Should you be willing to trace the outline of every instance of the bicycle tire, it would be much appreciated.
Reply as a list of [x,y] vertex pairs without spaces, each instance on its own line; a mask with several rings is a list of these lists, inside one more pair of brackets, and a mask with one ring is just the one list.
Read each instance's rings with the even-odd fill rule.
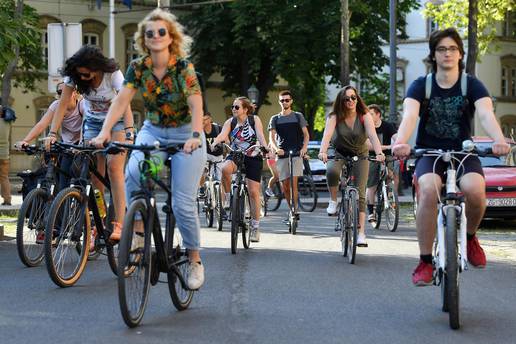
[[381,220],[382,218],[382,214],[384,209],[383,190],[382,191],[383,182],[377,186],[375,194],[375,206],[374,204],[375,209],[374,210],[376,214],[376,220],[370,222],[371,226],[375,229],[380,229]]
[[[61,287],[69,287],[75,284],[82,275],[85,268],[88,256],[90,241],[90,223],[89,212],[87,206],[88,201],[82,193],[76,188],[69,187],[62,190],[55,198],[50,208],[45,231],[45,259],[47,270],[52,281],[57,285]],[[56,242],[54,245],[54,228],[57,233]],[[67,264],[65,260],[66,257],[72,264]],[[64,269],[72,271],[69,273],[65,273]],[[78,254],[76,261],[71,261]]]
[[218,231],[222,231],[223,225],[223,216],[222,197],[220,184],[216,183],[214,186],[215,196],[214,194],[215,200],[215,207],[214,211],[216,223],[216,228],[217,226]]
[[395,190],[395,186],[393,181],[389,182],[391,183],[386,184],[387,194],[387,199],[389,206],[387,209],[384,209],[385,213],[385,217],[388,230],[391,232],[395,232],[398,226],[399,220],[399,201],[397,192]]
[[104,233],[108,236],[105,239],[106,252],[108,260],[109,265],[112,272],[117,276],[118,272],[118,263],[119,247],[119,243],[114,243],[109,240],[109,235],[113,232],[112,223],[115,218],[114,206],[111,198],[108,208],[106,217],[106,221],[107,233]]
[[266,196],[264,197],[268,197],[267,204],[267,210],[270,211],[276,211],[280,207],[283,196],[279,182],[277,182],[273,185],[272,189],[275,195],[274,197],[270,197]]
[[417,214],[418,200],[416,188],[415,188],[413,184],[412,189],[412,200],[413,198],[412,207],[414,219],[416,219]]
[[298,202],[299,206],[303,211],[308,212],[313,212],[317,206],[318,199],[318,195],[315,184],[311,176],[307,175],[304,175],[298,178]]
[[449,316],[449,324],[452,329],[458,329],[460,325],[459,294],[459,268],[458,257],[457,234],[457,213],[455,208],[449,207],[446,212],[446,266],[444,276],[445,297]]
[[16,238],[16,242],[18,255],[22,263],[28,267],[34,267],[39,265],[44,258],[44,245],[36,243],[38,232],[44,233],[45,227],[45,216],[48,205],[48,195],[45,189],[37,188],[29,192],[23,202],[19,211],[17,223]]
[[345,204],[344,197],[342,197],[342,200],[339,207],[339,211],[337,215],[336,226],[340,227],[341,234],[340,238],[341,242],[341,247],[342,255],[347,258],[348,252],[348,246],[349,248],[348,242],[349,238],[348,231],[346,227],[346,217]]
[[213,227],[214,217],[214,213],[212,208],[211,207],[211,195],[208,188],[207,190],[206,188],[206,197],[204,201],[205,225],[209,228]]
[[251,220],[252,218],[251,213],[251,209],[250,200],[248,192],[246,188],[242,188],[244,202],[241,202],[241,207],[240,212],[241,210],[242,224],[241,222],[242,239],[243,245],[245,249],[249,249],[251,244]]
[[357,238],[358,234],[358,219],[359,215],[358,206],[358,193],[356,189],[349,189],[348,209],[348,222],[346,227],[348,231],[348,259],[350,264],[354,264],[356,259]]
[[148,300],[152,259],[151,250],[151,232],[149,228],[145,228],[143,238],[143,247],[133,239],[138,238],[139,234],[135,234],[134,229],[134,225],[136,218],[140,218],[145,225],[149,222],[147,204],[143,198],[139,198],[132,202],[126,214],[121,238],[118,258],[119,262],[117,275],[119,304],[121,313],[124,321],[128,327],[132,328],[137,326],[142,320]]
[[236,254],[238,242],[238,232],[240,224],[240,218],[239,209],[240,211],[239,202],[239,196],[238,189],[234,186],[231,202],[232,207],[231,210],[231,253]]
[[[182,278],[186,281],[188,278],[188,268],[189,260],[185,251],[186,250],[181,249],[181,241],[180,234],[175,231],[175,218],[172,214],[170,228],[171,231],[170,236],[171,240],[165,243],[169,259],[173,259]],[[173,304],[178,311],[186,310],[192,302],[194,291],[187,288],[182,284],[175,271],[169,270],[167,273],[167,283],[169,288],[169,292]],[[175,234],[177,237],[177,243],[174,243]]]

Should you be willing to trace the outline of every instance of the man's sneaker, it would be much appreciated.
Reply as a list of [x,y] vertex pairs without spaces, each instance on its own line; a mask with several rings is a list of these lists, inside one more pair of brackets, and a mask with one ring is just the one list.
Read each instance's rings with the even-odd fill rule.
[[478,239],[475,235],[472,239],[467,240],[467,255],[469,263],[473,266],[479,268],[484,268],[486,265],[486,257],[484,252],[478,241]]
[[266,196],[270,197],[274,197],[275,196],[274,192],[271,188],[267,188],[265,191]]
[[368,247],[368,245],[366,241],[366,237],[365,234],[359,233],[357,239],[357,246],[360,247]]
[[39,244],[44,244],[45,238],[45,231],[43,230],[38,230],[36,236],[36,243]]
[[251,242],[259,242],[260,238],[260,232],[258,227],[251,227],[251,239],[250,237]]
[[198,191],[198,198],[203,199],[204,199],[206,195],[205,190],[205,188],[204,187],[200,187]]
[[373,212],[374,213],[370,213],[368,216],[368,219],[367,217],[368,222],[375,222],[377,221],[376,216],[377,215]]
[[203,285],[204,281],[204,266],[199,262],[190,262],[188,265],[188,272],[187,285],[189,289],[196,290],[200,288]]
[[230,197],[226,197],[223,203],[223,208],[225,209],[229,209],[230,207]]
[[432,284],[433,282],[433,271],[434,269],[432,264],[426,263],[420,260],[419,264],[418,265],[414,271],[412,275],[412,281],[415,286],[427,286]]
[[327,213],[329,216],[336,215],[337,211],[338,202],[337,204],[337,202],[330,199],[328,205],[327,210],[326,208]]

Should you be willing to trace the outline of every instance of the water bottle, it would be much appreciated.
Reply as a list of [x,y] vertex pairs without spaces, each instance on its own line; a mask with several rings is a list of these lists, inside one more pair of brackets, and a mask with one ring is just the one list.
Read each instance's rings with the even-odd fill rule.
[[103,195],[98,189],[94,190],[94,194],[96,202],[99,212],[99,214],[101,218],[105,218],[106,216],[106,207]]

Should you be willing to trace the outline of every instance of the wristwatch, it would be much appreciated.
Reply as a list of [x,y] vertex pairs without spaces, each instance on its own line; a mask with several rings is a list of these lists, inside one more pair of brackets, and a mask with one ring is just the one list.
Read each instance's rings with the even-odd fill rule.
[[193,131],[192,134],[192,138],[196,138],[199,139],[200,137],[200,133],[197,131]]

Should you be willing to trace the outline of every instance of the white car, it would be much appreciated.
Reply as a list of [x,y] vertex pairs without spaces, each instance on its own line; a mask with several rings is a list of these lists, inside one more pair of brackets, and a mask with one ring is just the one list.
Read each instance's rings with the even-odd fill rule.
[[322,161],[318,159],[318,157],[320,146],[321,141],[310,141],[308,145],[308,149],[307,153],[309,157],[309,163],[314,183],[318,186],[326,185],[326,165]]

